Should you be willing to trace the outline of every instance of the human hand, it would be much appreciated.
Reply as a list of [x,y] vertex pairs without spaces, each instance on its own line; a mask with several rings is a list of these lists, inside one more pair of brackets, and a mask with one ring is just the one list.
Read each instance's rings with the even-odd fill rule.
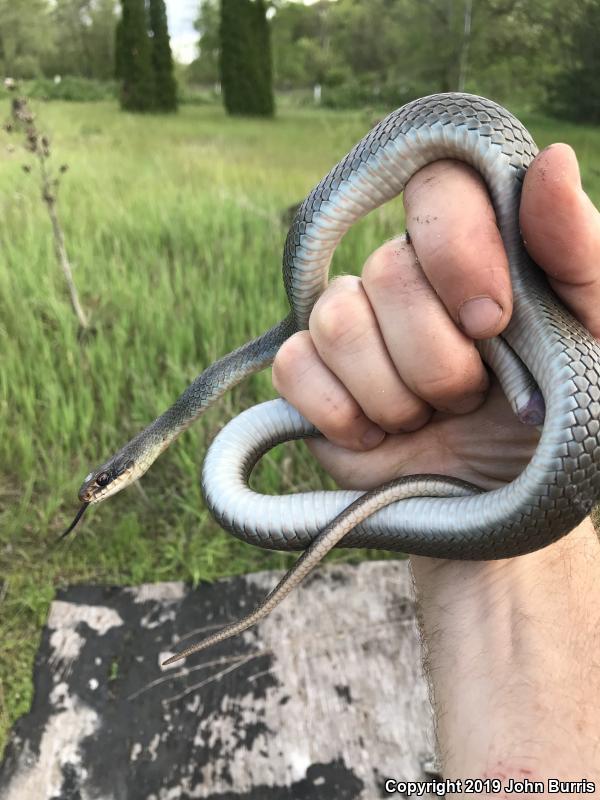
[[[314,306],[308,331],[297,333],[282,346],[273,365],[273,382],[278,391],[326,436],[308,443],[315,455],[342,486],[368,489],[405,474],[436,473],[462,478],[489,490],[515,478],[530,458],[538,437],[537,431],[516,421],[494,378],[487,375],[473,341],[500,333],[509,321],[512,307],[507,261],[487,193],[479,176],[466,165],[448,161],[424,167],[408,184],[404,198],[411,243],[402,238],[386,243],[367,260],[361,278],[345,277],[334,281]],[[573,532],[545,549],[521,557],[491,562],[468,562],[412,557],[426,667],[437,719],[436,730],[444,777],[546,778],[549,774],[575,780],[582,775],[600,782],[600,773],[589,766],[598,762],[600,676],[597,669],[600,616],[600,546],[589,519]],[[554,145],[539,154],[525,176],[519,219],[528,251],[546,273],[556,294],[593,335],[600,336],[600,216],[582,189],[575,155],[567,145]],[[466,300],[489,296],[501,309],[476,303],[470,316],[465,316]]]
[[[434,472],[461,478],[489,490],[514,479],[530,458],[538,438],[537,430],[517,421],[494,378],[489,376],[473,341],[502,333],[511,316],[512,301],[507,259],[484,182],[472,168],[455,161],[439,161],[424,168],[412,178],[403,194],[411,242],[402,237],[386,243],[368,258],[360,278],[347,276],[334,280],[314,306],[307,331],[298,332],[281,347],[273,366],[274,387],[326,436],[308,445],[342,487],[371,488],[400,475]],[[553,145],[538,155],[525,176],[519,220],[529,254],[544,269],[555,292],[592,334],[600,336],[600,284],[596,267],[600,253],[600,216],[582,189],[575,154],[567,145]]]

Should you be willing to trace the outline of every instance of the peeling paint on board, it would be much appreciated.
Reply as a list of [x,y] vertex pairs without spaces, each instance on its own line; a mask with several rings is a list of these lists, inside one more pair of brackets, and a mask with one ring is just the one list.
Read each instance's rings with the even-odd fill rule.
[[0,796],[5,800],[361,800],[384,798],[383,779],[424,780],[422,764],[433,752],[431,711],[422,674],[410,579],[406,562],[387,561],[320,568],[260,625],[240,636],[161,671],[160,659],[203,634],[239,617],[260,601],[279,579],[280,573],[255,573],[189,589],[179,582],[123,588],[79,586],[63,591],[53,604],[35,665],[35,696],[31,712],[16,723],[0,772]]

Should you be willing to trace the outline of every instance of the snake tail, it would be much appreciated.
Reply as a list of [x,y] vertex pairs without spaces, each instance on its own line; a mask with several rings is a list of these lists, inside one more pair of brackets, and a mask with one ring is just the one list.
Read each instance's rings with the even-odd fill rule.
[[198,652],[240,634],[266,617],[281,603],[342,539],[347,533],[377,511],[392,504],[413,497],[463,497],[481,492],[480,488],[459,479],[441,479],[435,475],[435,484],[427,482],[428,475],[399,478],[362,495],[341,512],[315,539],[257,608],[239,621],[227,625],[218,631],[165,660],[161,666],[167,666]]

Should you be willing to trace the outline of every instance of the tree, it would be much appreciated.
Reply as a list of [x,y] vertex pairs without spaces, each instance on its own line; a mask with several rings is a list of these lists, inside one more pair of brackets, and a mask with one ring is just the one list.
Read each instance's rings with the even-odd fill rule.
[[600,123],[600,50],[598,46],[598,32],[600,28],[600,3],[596,0],[583,0],[574,7],[569,7],[569,19],[564,21],[569,40],[563,51],[566,62],[549,83],[549,104],[550,110],[560,116],[574,120],[595,123]]
[[0,0],[0,68],[4,76],[16,78],[30,78],[41,74],[43,59],[54,45],[50,23],[49,5],[45,0]]
[[85,77],[90,77],[91,60],[83,27],[82,18],[89,4],[87,0],[56,0],[52,13],[52,22],[55,33],[55,47],[54,57],[50,65],[53,72],[63,75],[81,75]]
[[220,71],[224,102],[227,112],[232,114],[238,113],[243,114],[248,112],[249,97],[253,91],[250,75],[250,66],[247,62],[247,50],[245,39],[247,32],[247,24],[249,0],[221,0],[220,35]]
[[164,0],[150,0],[149,7],[149,15],[151,39],[151,57],[154,76],[154,105],[157,110],[164,111],[175,111],[177,107],[177,89],[174,74],[173,63],[168,30],[166,10]]
[[126,67],[124,63],[126,59],[124,58],[125,46],[123,39],[123,16],[121,15],[115,27],[115,37],[114,74],[118,81],[123,82]]
[[116,62],[121,83],[121,105],[123,109],[134,111],[148,111],[154,106],[154,86],[150,42],[148,34],[146,10],[144,0],[121,0],[122,8],[122,18],[115,35],[115,39],[118,50]]
[[216,84],[219,80],[219,54],[220,50],[219,27],[219,5],[218,0],[203,0],[200,5],[198,15],[193,26],[199,32],[198,51],[198,56],[188,67],[188,78],[192,83],[205,84]]
[[334,10],[331,3],[321,0],[313,5],[284,3],[277,11],[272,21],[272,30],[275,82],[279,88],[311,87],[317,84],[328,84],[332,78],[335,83],[335,74],[348,73],[348,69],[331,46],[332,27],[331,22],[331,14]]
[[91,77],[104,80],[112,79],[114,75],[115,51],[115,30],[117,22],[117,0],[97,0],[92,5],[89,16],[90,24],[88,31],[89,44],[88,49],[90,53],[92,66]]
[[251,22],[249,39],[248,43],[252,53],[251,59],[256,66],[256,113],[265,116],[272,116],[274,112],[273,77],[270,28],[266,13],[265,0],[255,0],[250,5]]
[[265,116],[271,116],[274,111],[271,64],[270,33],[263,0],[222,0],[221,5],[220,36],[220,72],[225,106],[228,113]]
[[116,0],[53,0],[50,21],[54,34],[54,48],[52,54],[45,60],[44,67],[47,74],[73,75],[104,80],[112,79],[115,50]]

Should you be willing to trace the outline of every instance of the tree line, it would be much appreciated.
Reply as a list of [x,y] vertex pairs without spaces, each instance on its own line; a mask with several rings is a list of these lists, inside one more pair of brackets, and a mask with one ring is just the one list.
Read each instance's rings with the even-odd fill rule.
[[115,28],[117,20],[117,0],[4,0],[0,0],[0,63],[4,76],[22,79],[59,75],[70,75],[109,81],[114,78],[115,49]]
[[[276,89],[308,97],[316,85],[324,103],[333,107],[392,106],[430,92],[466,89],[521,107],[540,108],[578,120],[600,122],[600,0],[447,0],[321,0],[311,5],[283,0],[198,0],[196,25],[199,44],[198,58],[178,76],[188,82],[211,87],[222,83],[226,98],[251,99],[271,113],[269,38],[272,46],[272,78]],[[71,75],[100,80],[113,80],[117,60],[115,43],[120,4],[115,0],[0,0],[0,61],[5,75],[20,77]],[[142,63],[152,62],[148,76],[166,56],[153,47],[153,35],[142,47]],[[231,76],[237,79],[237,87],[227,89]],[[136,5],[144,0],[125,0]]]
[[[290,91],[321,87],[323,102],[333,107],[396,106],[416,97],[439,91],[467,91],[486,95],[505,103],[549,111],[575,119],[600,122],[600,0],[464,0],[321,0],[311,5],[275,0],[270,4],[275,88]],[[199,35],[199,56],[189,68],[190,78],[204,84],[219,82],[219,0],[201,0],[196,25]]]
[[178,102],[164,0],[0,0],[0,65],[5,77],[24,79],[72,76],[98,81],[119,81],[122,107],[132,110],[174,110]]

